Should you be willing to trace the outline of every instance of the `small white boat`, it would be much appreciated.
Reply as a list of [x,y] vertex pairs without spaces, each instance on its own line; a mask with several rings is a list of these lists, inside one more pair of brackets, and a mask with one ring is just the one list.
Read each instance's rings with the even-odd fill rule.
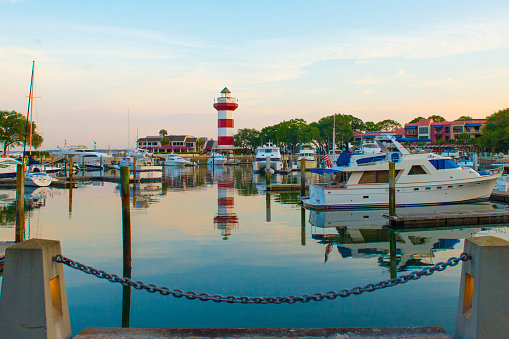
[[207,164],[210,165],[223,165],[226,163],[227,159],[220,153],[212,153],[209,157],[207,161]]
[[191,162],[186,159],[185,159],[178,155],[173,153],[169,154],[168,153],[165,157],[164,165],[167,166],[180,166],[191,165]]
[[270,166],[272,170],[276,173],[282,171],[283,165],[281,158],[280,149],[271,143],[267,143],[267,144],[257,148],[256,151],[255,160],[253,163],[253,169],[255,173],[262,171],[266,171],[267,159],[268,157],[270,160]]
[[54,178],[45,172],[35,171],[37,172],[29,172],[25,173],[25,186],[34,187],[46,187],[50,185]]
[[298,154],[297,163],[297,169],[301,169],[301,159],[305,159],[305,168],[308,169],[316,168],[317,166],[316,153],[316,149],[310,144],[302,144],[300,150]]
[[17,169],[17,165],[21,164],[21,162],[9,157],[0,157],[0,178],[12,178],[16,177]]

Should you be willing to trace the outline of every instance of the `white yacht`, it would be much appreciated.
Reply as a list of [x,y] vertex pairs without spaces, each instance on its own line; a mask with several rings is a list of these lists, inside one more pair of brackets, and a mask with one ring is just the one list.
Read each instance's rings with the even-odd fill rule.
[[220,153],[212,153],[207,160],[207,164],[210,165],[223,165],[226,163],[227,159]]
[[186,159],[185,159],[178,155],[173,153],[169,154],[168,153],[165,157],[164,165],[167,166],[180,166],[191,165],[191,162]]
[[17,169],[17,165],[21,164],[21,162],[12,158],[8,157],[0,157],[0,178],[12,178],[16,177]]
[[370,157],[364,157],[355,159],[356,155],[349,153],[342,153],[337,162],[343,165],[314,172],[327,173],[335,173],[335,180],[327,183],[310,185],[309,192],[309,198],[302,200],[304,206],[313,209],[358,208],[379,208],[388,206],[388,184],[389,178],[388,161],[395,162],[396,176],[396,206],[435,205],[488,200],[497,179],[502,175],[501,168],[484,173],[479,173],[472,169],[460,167],[448,157],[430,153],[411,154],[393,137],[375,140],[384,155],[375,153]]
[[79,145],[81,146],[64,146],[64,148],[56,147],[59,149],[53,154],[63,156],[68,156],[72,155],[74,158],[74,162],[80,165],[84,163],[87,168],[94,169],[101,169],[101,163],[104,164],[107,162],[111,163],[111,158],[112,158],[109,154],[100,152],[90,149],[85,146]]
[[255,160],[253,163],[253,169],[255,173],[266,170],[267,158],[270,158],[270,166],[273,171],[277,173],[281,171],[283,167],[283,164],[281,158],[280,149],[271,143],[267,143],[267,144],[257,148],[256,151]]
[[310,144],[302,144],[299,152],[297,155],[297,169],[301,169],[301,159],[305,159],[305,168],[308,169],[316,168],[317,166],[316,153],[316,149]]

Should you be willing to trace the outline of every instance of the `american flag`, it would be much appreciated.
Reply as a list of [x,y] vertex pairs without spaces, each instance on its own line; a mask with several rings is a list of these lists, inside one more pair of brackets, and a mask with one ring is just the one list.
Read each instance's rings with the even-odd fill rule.
[[332,250],[333,244],[332,242],[331,242],[327,244],[325,250],[325,256],[324,265],[327,262],[329,255],[330,254]]
[[327,168],[331,168],[332,166],[332,164],[329,157],[328,157],[327,153],[324,148],[324,162],[327,167]]

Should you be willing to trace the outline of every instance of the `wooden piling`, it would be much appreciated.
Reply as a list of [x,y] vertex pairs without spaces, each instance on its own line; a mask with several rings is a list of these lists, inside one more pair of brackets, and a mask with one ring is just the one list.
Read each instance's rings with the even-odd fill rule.
[[306,161],[305,158],[301,158],[301,197],[305,196],[306,181],[305,174],[306,167],[305,162]]
[[127,166],[120,167],[121,185],[122,216],[122,225],[123,247],[124,267],[124,271],[131,271],[131,231],[130,208],[130,196],[129,171],[129,167]]
[[69,157],[69,182],[72,182],[73,178],[73,157],[71,154]]
[[395,163],[393,162],[389,162],[389,214],[390,218],[395,216],[396,200],[395,193],[396,195],[395,184]]
[[133,157],[133,179],[136,179],[137,177],[137,158],[135,154]]
[[[130,211],[130,195],[129,193],[130,189],[129,166],[120,167],[121,185],[122,215],[122,228],[123,250],[123,277],[131,278],[132,267],[131,246],[131,234]],[[122,303],[122,327],[126,328],[130,327],[130,317],[131,295],[131,286],[123,286]],[[134,193],[133,199],[137,195]],[[135,204],[135,198],[132,203]]]
[[266,165],[265,169],[266,179],[266,184],[267,188],[270,184],[271,180],[271,161],[270,156],[267,156],[266,159]]
[[25,176],[24,171],[25,171],[24,164],[17,164],[16,189],[16,219],[15,238],[15,242],[18,243],[24,241],[24,235],[25,231],[24,222],[25,221],[24,214],[24,180]]

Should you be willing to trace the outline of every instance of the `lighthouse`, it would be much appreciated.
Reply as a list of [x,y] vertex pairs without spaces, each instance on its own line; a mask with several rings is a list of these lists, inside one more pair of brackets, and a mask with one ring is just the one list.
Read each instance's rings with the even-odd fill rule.
[[234,120],[233,113],[238,107],[237,99],[230,96],[231,92],[226,87],[221,91],[221,95],[214,104],[214,108],[218,111],[218,148],[226,149],[234,147]]

